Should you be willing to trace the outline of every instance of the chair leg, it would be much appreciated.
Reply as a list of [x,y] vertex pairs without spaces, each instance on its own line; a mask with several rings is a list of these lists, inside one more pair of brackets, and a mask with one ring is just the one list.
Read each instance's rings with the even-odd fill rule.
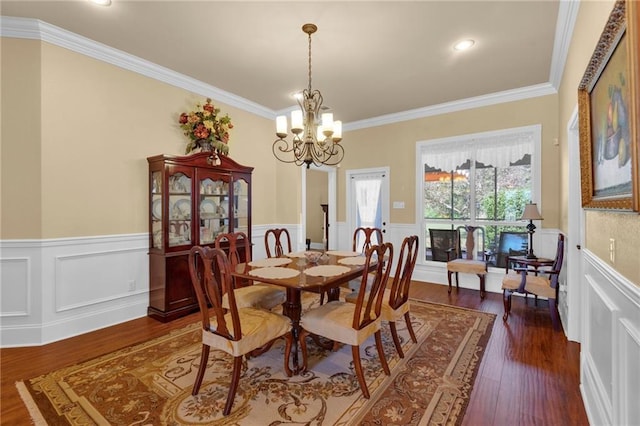
[[452,273],[451,271],[447,271],[448,283],[448,293],[451,293],[452,289],[452,278],[451,280]]
[[485,295],[485,275],[483,274],[478,274],[478,276],[480,279],[480,295],[481,299],[484,299]]
[[293,337],[292,333],[288,333],[284,336],[285,340],[285,344],[284,363],[284,369],[287,376],[290,377],[294,374],[293,373],[289,366],[290,357],[292,348],[293,341]]
[[456,285],[456,289],[459,290],[459,273],[457,272],[455,272]]
[[359,351],[359,346],[352,346],[352,351],[354,366],[359,384],[364,397],[364,398],[369,399],[370,395],[367,387],[362,368]]
[[556,302],[556,299],[548,298],[550,313],[552,321],[553,326],[555,330],[561,330],[559,315]]
[[203,344],[202,347],[200,364],[194,384],[192,391],[192,395],[197,395],[201,386],[206,368],[208,360],[210,349],[208,345]]
[[511,305],[511,299],[512,293],[510,290],[504,289],[503,292],[503,298],[504,310],[503,321],[507,321],[508,317],[510,313]]
[[384,352],[381,337],[381,331],[379,330],[375,333],[375,337],[376,345],[379,357],[384,371],[386,375],[390,375],[390,371]]
[[390,329],[394,343],[395,346],[400,358],[404,358],[404,354],[402,350],[400,341],[398,336],[395,322],[391,321],[389,323]]
[[302,357],[303,363],[302,367],[301,372],[305,372],[307,369],[307,353],[306,338],[309,334],[308,330],[302,329],[299,334],[299,343],[300,349],[302,353]]
[[227,416],[231,411],[233,404],[239,381],[242,367],[243,356],[234,357],[234,361],[232,374],[232,378],[226,403],[223,413],[224,416]]
[[410,316],[409,312],[406,312],[404,316],[407,328],[411,337],[412,341],[415,343],[417,343],[417,339],[411,324]]

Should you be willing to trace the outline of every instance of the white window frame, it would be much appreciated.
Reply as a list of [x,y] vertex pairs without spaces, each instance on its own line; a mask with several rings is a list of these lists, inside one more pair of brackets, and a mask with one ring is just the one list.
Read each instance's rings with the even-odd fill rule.
[[[542,208],[540,195],[541,183],[541,124],[533,125],[457,136],[419,141],[416,144],[416,163],[415,167],[416,173],[416,222],[418,226],[418,235],[425,236],[426,222],[433,222],[433,220],[425,220],[423,216],[424,204],[424,165],[422,161],[423,151],[428,150],[430,146],[446,144],[453,147],[457,144],[482,143],[488,140],[495,139],[500,140],[520,134],[532,139],[533,149],[531,157],[531,178],[532,184],[531,193],[533,202],[537,202],[540,209]],[[438,262],[426,260],[424,255],[418,255],[418,264],[429,264]],[[471,206],[471,221],[475,223],[475,206]],[[469,222],[453,220],[454,225],[470,224]],[[486,221],[478,221],[477,224],[486,224]],[[426,241],[422,246],[423,253],[426,246]],[[501,220],[500,224],[507,224]]]

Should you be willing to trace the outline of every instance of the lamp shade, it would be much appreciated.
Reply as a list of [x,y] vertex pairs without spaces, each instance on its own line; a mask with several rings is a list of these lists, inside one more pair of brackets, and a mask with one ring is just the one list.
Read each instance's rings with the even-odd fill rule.
[[524,211],[521,220],[543,220],[543,218],[540,213],[539,211],[536,203],[530,203],[525,205]]

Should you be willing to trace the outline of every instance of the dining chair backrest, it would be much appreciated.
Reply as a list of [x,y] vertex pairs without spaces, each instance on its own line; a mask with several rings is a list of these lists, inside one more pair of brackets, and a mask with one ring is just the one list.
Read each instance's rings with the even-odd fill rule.
[[[232,279],[229,261],[225,252],[218,248],[194,246],[190,251],[188,259],[190,276],[201,314],[203,330],[210,332],[232,341],[240,340],[242,336],[240,321],[237,307],[232,289]],[[223,308],[222,300],[226,293],[229,303],[228,309]],[[216,329],[211,329],[212,322],[209,318],[215,318],[214,325]],[[231,324],[226,323],[230,317]],[[231,316],[226,318],[225,313]]]
[[[247,235],[242,232],[237,232],[235,233],[222,233],[217,236],[214,242],[215,247],[226,252],[229,262],[231,270],[238,272],[247,272],[249,268],[248,263],[252,261],[251,256],[250,242]],[[238,265],[244,264],[244,271],[238,271]],[[242,284],[238,283],[239,285],[250,284],[252,282],[243,282]]]
[[557,272],[549,274],[550,286],[553,288],[557,288],[558,284],[560,271],[563,265],[564,251],[564,245],[565,241],[563,233],[559,233],[558,236],[557,246],[556,253],[553,265],[552,270]]
[[443,262],[447,262],[458,257],[458,253],[461,252],[460,245],[459,231],[456,229],[443,229],[429,228],[430,242],[431,260]]
[[381,245],[383,242],[383,236],[382,232],[379,228],[369,227],[359,227],[354,231],[353,238],[352,250],[355,252],[360,252],[364,254],[371,246],[376,245]]
[[[366,252],[365,266],[362,276],[354,313],[353,324],[354,329],[359,330],[364,328],[376,320],[380,315],[384,292],[386,286],[389,278],[391,268],[384,267],[386,262],[392,263],[393,259],[393,247],[391,243],[383,243],[379,245],[372,245]],[[370,271],[370,267],[375,264],[375,269]]]
[[413,235],[404,238],[398,257],[397,265],[389,293],[389,304],[392,309],[396,309],[408,301],[409,297],[409,291],[412,275],[417,259],[419,244],[419,240],[417,235]]
[[[283,257],[286,253],[290,253],[292,250],[290,235],[286,228],[275,228],[267,230],[264,237],[266,253],[268,258],[275,257]],[[286,243],[286,247],[282,245]]]

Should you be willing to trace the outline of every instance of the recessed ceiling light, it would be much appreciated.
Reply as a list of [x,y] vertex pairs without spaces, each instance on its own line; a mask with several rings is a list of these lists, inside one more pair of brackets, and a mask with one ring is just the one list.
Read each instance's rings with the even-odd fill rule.
[[466,50],[473,46],[475,43],[475,41],[471,39],[467,39],[458,42],[453,46],[454,50],[461,51]]
[[88,0],[92,3],[102,6],[110,6],[111,4],[111,0]]

